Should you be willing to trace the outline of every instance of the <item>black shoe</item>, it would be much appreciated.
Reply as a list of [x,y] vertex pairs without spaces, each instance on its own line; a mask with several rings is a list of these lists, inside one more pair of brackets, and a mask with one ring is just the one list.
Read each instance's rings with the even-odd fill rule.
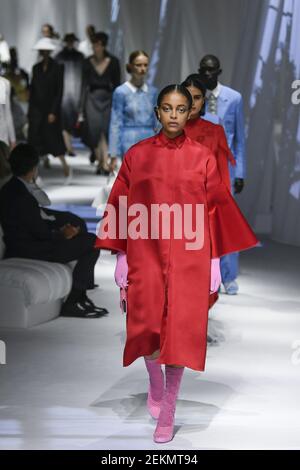
[[60,316],[68,317],[85,318],[98,318],[104,315],[106,313],[97,312],[92,309],[91,306],[86,305],[83,301],[79,301],[74,304],[69,304],[67,303],[63,304],[60,314]]
[[75,157],[76,155],[76,153],[72,151],[68,151],[67,155],[71,157]]
[[90,298],[88,298],[86,294],[84,294],[81,301],[86,307],[97,313],[104,315],[108,314],[109,312],[106,308],[98,307],[96,306]]
[[96,157],[94,153],[95,152],[91,152],[90,156],[89,157],[90,163],[92,164],[96,161]]

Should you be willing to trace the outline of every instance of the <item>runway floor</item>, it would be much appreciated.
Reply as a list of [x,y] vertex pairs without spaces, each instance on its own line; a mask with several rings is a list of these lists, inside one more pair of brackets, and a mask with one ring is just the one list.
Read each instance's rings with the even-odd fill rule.
[[[175,437],[171,443],[164,445],[154,444],[151,437],[156,424],[146,413],[147,376],[142,358],[126,369],[122,367],[122,355],[125,336],[125,317],[120,314],[118,303],[118,291],[113,282],[114,258],[109,254],[102,254],[96,268],[96,281],[101,286],[90,295],[96,303],[109,309],[110,315],[100,319],[74,319],[60,318],[27,330],[0,330],[0,339],[6,343],[7,365],[0,365],[0,449],[213,449],[300,449],[300,296],[299,291],[300,249],[265,240],[262,247],[241,254],[240,293],[236,296],[221,294],[219,302],[210,313],[209,332],[214,341],[208,348],[206,371],[201,373],[186,369],[177,408]],[[41,172],[49,196],[55,204],[70,202],[89,205],[106,178],[95,176],[86,156],[82,155],[70,160],[75,172],[73,184],[62,188],[63,178],[58,163],[54,161],[52,170]]]

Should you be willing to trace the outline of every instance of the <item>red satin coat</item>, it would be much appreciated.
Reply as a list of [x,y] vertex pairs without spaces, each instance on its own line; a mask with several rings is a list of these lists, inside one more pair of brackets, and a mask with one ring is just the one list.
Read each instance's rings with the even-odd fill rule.
[[[168,239],[140,239],[107,237],[106,241],[103,236],[107,230],[105,225],[109,219],[105,216],[100,226],[96,247],[117,251],[126,251],[129,270],[128,279],[127,334],[123,363],[126,367],[139,357],[152,354],[156,350],[160,349],[159,363],[184,366],[197,370],[204,370],[206,353],[211,257],[220,257],[228,253],[247,249],[257,244],[257,239],[241,213],[230,193],[221,180],[214,155],[207,148],[189,138],[184,134],[174,139],[169,139],[161,132],[157,135],[142,141],[130,148],[126,154],[108,200],[119,211],[119,196],[128,196],[128,206],[137,203],[142,203],[150,210],[150,204],[191,204],[194,208],[196,203],[204,205],[204,246],[198,250],[185,250],[186,237],[177,240],[173,235]],[[128,217],[129,223],[135,217]]]
[[231,186],[229,168],[229,163],[234,166],[236,165],[235,159],[229,147],[228,146],[225,131],[221,125],[215,124],[201,118],[190,119],[185,126],[185,131],[187,136],[207,147],[213,152],[217,160],[218,167],[222,180],[231,192]]

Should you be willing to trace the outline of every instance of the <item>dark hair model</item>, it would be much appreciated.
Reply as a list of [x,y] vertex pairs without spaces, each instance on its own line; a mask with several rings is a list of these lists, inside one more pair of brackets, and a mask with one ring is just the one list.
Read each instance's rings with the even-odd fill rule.
[[175,92],[180,94],[184,96],[187,99],[188,103],[188,109],[192,108],[193,101],[192,97],[190,93],[185,87],[180,84],[170,84],[172,85],[168,85],[161,90],[158,96],[157,101],[157,107],[160,107],[162,101],[165,95]]
[[[194,87],[198,89],[202,92],[203,98],[205,98],[206,93],[207,89],[205,85],[198,74],[194,73],[195,74],[190,74],[182,83],[181,85],[187,88],[190,87]],[[205,100],[199,114],[201,117],[205,114],[206,107]]]
[[100,42],[101,42],[104,47],[106,47],[109,39],[109,36],[104,32],[97,32],[92,36],[91,41],[94,44]]

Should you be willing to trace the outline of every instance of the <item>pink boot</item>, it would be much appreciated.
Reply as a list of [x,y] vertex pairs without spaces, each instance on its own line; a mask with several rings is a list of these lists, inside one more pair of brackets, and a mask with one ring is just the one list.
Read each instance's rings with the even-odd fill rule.
[[166,374],[166,390],[165,390],[161,406],[161,410],[155,432],[154,433],[154,441],[157,443],[163,443],[168,442],[172,440],[174,436],[174,420],[176,405],[176,401],[182,377],[184,369],[184,367],[179,368],[175,367],[165,366]]
[[147,407],[150,414],[154,419],[158,419],[160,411],[161,400],[162,400],[164,389],[164,379],[163,372],[161,368],[160,364],[158,364],[156,360],[148,359],[144,358],[147,370],[148,370],[150,382],[147,401]]

